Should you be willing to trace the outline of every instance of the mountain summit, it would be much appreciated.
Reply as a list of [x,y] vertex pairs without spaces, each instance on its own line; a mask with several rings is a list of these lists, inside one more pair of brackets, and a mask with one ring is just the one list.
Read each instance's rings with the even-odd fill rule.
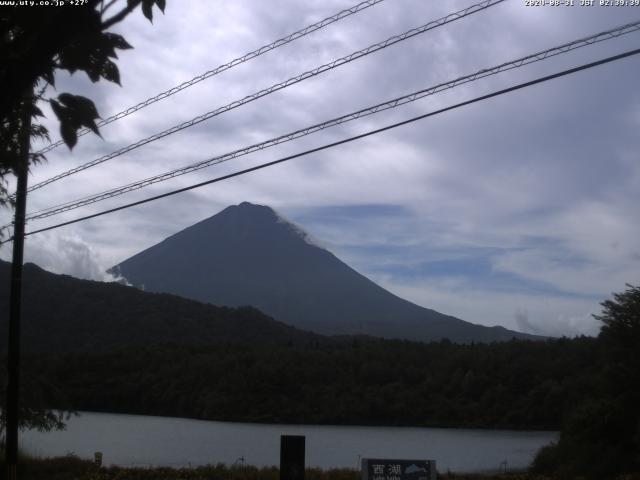
[[424,341],[446,338],[458,342],[485,342],[534,337],[499,327],[487,327],[474,324],[414,304],[394,295],[352,269],[327,250],[316,245],[302,229],[285,220],[269,207],[244,202],[227,208],[215,215],[177,233],[115,266],[110,270],[123,276],[134,285],[148,291],[169,293],[217,305],[236,306],[251,305],[290,325],[322,334],[359,334]]

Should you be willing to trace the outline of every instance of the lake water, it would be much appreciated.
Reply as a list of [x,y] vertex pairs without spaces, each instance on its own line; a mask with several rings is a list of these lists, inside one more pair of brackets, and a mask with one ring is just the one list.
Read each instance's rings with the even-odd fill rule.
[[306,463],[308,467],[332,468],[336,467],[359,468],[360,458],[400,458],[435,459],[439,471],[469,472],[496,471],[505,460],[508,469],[526,469],[538,448],[558,439],[555,432],[387,427],[320,426],[310,425],[270,425],[216,422],[175,418],[81,412],[80,416],[69,419],[66,431],[43,433],[31,431],[21,433],[21,446],[30,453],[42,456],[59,456],[72,453],[84,458],[92,458],[95,451],[103,452],[103,464],[108,465],[133,466],[166,466],[181,467],[220,463],[232,464],[243,461],[246,465],[265,466],[278,465],[280,435],[306,435]]

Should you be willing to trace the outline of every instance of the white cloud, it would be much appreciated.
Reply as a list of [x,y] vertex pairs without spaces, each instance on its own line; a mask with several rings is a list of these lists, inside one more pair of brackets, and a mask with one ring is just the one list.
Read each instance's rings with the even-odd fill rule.
[[[62,234],[55,232],[47,232],[30,238],[25,241],[25,262],[31,262],[50,272],[61,274],[66,274],[83,279],[108,282],[125,281],[120,277],[115,276],[106,272],[108,266],[103,263],[101,257],[92,246],[75,233],[67,234]],[[8,247],[2,250],[2,257],[9,262],[12,254]]]
[[[380,135],[174,197],[28,238],[28,254],[48,269],[98,279],[104,269],[231,204],[246,200],[273,206],[286,215],[323,206],[393,204],[413,214],[409,217],[314,224],[312,234],[339,251],[359,246],[407,246],[406,256],[389,259],[351,252],[345,261],[392,268],[401,260],[405,265],[439,255],[447,248],[494,248],[504,253],[495,257],[494,269],[550,285],[558,291],[603,297],[620,288],[623,282],[638,283],[640,182],[637,96],[638,60],[633,58],[451,112]],[[506,2],[488,11],[463,19],[262,99],[29,195],[29,211],[82,197],[222,153],[465,74],[628,22],[629,8],[526,8],[523,2]],[[356,2],[347,0],[315,1],[270,0],[168,2],[166,15],[157,15],[152,26],[139,12],[117,27],[135,48],[119,55],[123,88],[102,82],[93,85],[84,75],[59,76],[58,92],[69,91],[94,97],[103,118]],[[383,3],[197,85],[103,129],[104,140],[87,134],[71,153],[63,147],[49,153],[47,163],[33,169],[31,184],[367,45],[469,5],[467,1],[437,2],[405,0]],[[29,225],[34,229],[177,188],[323,144],[541,75],[635,47],[638,32],[499,76],[493,77],[378,115],[99,204]],[[446,313],[516,327],[516,312],[527,310],[529,325],[541,325],[548,331],[588,331],[593,302],[569,296],[546,297],[541,308],[536,295],[520,297],[505,293],[488,295],[461,280],[470,293],[462,295],[455,283],[431,284],[431,279],[419,277],[390,285],[396,291]],[[50,114],[45,121],[56,138],[57,125]]]
[[465,278],[455,277],[431,279],[408,283],[400,282],[390,277],[380,275],[374,277],[378,283],[392,292],[417,304],[443,312],[471,322],[489,326],[500,325],[512,329],[545,336],[559,336],[596,335],[599,330],[599,323],[591,316],[600,312],[599,302],[595,300],[552,295],[513,293],[491,290],[482,285],[474,285]]

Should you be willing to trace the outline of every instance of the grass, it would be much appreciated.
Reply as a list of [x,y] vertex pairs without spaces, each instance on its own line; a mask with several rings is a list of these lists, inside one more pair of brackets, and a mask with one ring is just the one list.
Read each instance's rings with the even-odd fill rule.
[[[279,470],[275,468],[260,468],[248,466],[229,467],[222,464],[191,468],[176,469],[170,468],[136,468],[114,467],[99,468],[90,461],[81,459],[75,456],[68,456],[43,459],[25,457],[19,466],[18,475],[19,480],[128,480],[279,480]],[[444,473],[437,477],[442,480],[552,480],[548,478],[527,473],[487,474],[458,474]],[[361,480],[360,472],[352,469],[306,469],[305,480]],[[640,480],[640,475],[620,477],[618,480]],[[0,480],[6,479],[5,467],[1,469]]]

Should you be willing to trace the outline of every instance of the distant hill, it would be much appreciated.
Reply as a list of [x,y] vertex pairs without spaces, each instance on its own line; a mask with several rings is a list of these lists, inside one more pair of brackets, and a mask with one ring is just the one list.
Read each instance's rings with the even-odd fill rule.
[[328,251],[313,244],[302,229],[284,220],[269,207],[245,203],[227,208],[215,215],[175,234],[128,259],[111,269],[145,291],[166,292],[212,304],[233,306],[252,305],[277,319],[295,327],[323,334],[357,334],[425,341],[447,338],[455,342],[487,342],[508,340],[512,338],[540,338],[499,327],[488,327],[475,324],[416,305],[392,294],[357,272]]
[[[150,293],[115,283],[94,282],[50,273],[32,264],[26,264],[24,271],[22,335],[23,349],[28,352],[106,352],[122,348],[160,344],[187,345],[191,346],[243,342],[267,344],[301,343],[321,339],[316,335],[301,331],[276,321],[252,307],[236,308],[218,307],[166,294]],[[0,261],[0,331],[0,338],[6,338],[9,304],[8,286],[10,263]],[[0,342],[0,352],[6,352],[6,342]]]

